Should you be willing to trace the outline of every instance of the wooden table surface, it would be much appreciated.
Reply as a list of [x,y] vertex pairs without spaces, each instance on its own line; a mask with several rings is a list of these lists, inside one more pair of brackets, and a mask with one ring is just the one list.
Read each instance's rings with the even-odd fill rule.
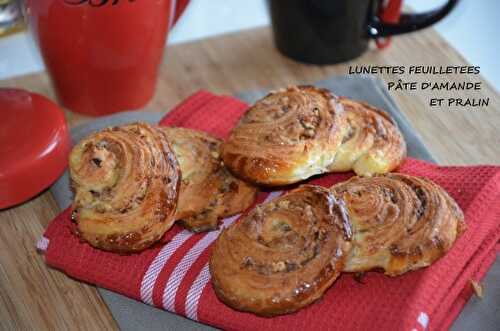
[[[232,94],[239,91],[263,88],[273,89],[291,84],[312,82],[334,74],[347,74],[349,65],[467,65],[466,61],[432,29],[410,35],[394,38],[390,48],[383,51],[371,50],[358,59],[344,64],[331,66],[319,66],[300,64],[281,56],[274,47],[269,28],[261,28],[168,47],[163,64],[155,98],[145,109],[164,112],[200,88],[223,94]],[[94,287],[80,283],[45,265],[43,257],[36,252],[35,243],[49,222],[59,211],[50,192],[44,192],[25,204],[0,212],[0,329],[51,329],[116,329],[117,325],[105,304]],[[421,91],[406,91],[391,93],[401,109],[415,128],[434,157],[443,165],[460,164],[500,163],[500,99],[499,94],[477,75],[456,75],[412,77],[405,75],[380,75],[384,81],[410,80],[457,81],[482,81],[482,91],[444,93]],[[444,108],[437,110],[429,108],[429,100],[432,95],[480,98],[490,97],[488,108]],[[0,87],[20,87],[55,98],[46,73],[39,73],[0,82]],[[71,126],[90,119],[67,111],[67,118]]]

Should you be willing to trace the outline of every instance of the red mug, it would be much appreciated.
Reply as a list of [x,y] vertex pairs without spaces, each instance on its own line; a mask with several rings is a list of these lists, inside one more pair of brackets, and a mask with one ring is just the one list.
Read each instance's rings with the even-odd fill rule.
[[153,96],[168,32],[188,4],[188,0],[25,0],[25,9],[29,24],[56,91],[57,96],[62,105],[73,111],[90,115],[103,115],[121,111],[142,108]]

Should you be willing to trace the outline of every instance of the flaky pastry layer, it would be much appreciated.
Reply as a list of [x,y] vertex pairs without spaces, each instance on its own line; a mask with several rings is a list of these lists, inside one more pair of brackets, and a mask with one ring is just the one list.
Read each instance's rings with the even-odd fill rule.
[[72,187],[75,193],[72,218],[76,225],[76,232],[82,240],[97,248],[115,252],[126,253],[140,251],[158,241],[172,225],[177,204],[180,175],[178,164],[174,154],[171,150],[166,137],[162,132],[143,122],[105,129],[84,139],[74,147],[70,155],[69,166]]
[[428,266],[441,257],[447,252],[466,227],[463,214],[454,200],[439,186],[429,180],[412,176],[394,173],[370,178],[356,177],[333,186],[332,193],[339,199],[345,201],[353,231],[352,249],[347,258],[344,271],[351,272],[361,272],[377,269],[383,269],[387,275],[396,276],[412,270]]
[[179,163],[182,176],[176,218],[187,228],[195,232],[207,231],[216,229],[220,220],[243,211],[253,204],[257,193],[256,187],[234,177],[225,167],[220,156],[220,146],[222,141],[204,132],[185,128],[159,127],[166,135]]
[[344,130],[342,143],[338,149],[334,162],[329,167],[329,171],[340,172],[353,170],[357,175],[364,176],[370,176],[387,173],[397,168],[402,162],[406,156],[406,143],[394,120],[387,114],[383,111],[368,104],[341,97],[340,101],[344,108],[347,121]]
[[293,312],[319,299],[335,280],[343,268],[345,258],[349,250],[350,226],[346,217],[344,206],[336,200],[328,190],[317,186],[304,185],[279,198],[259,206],[237,223],[224,230],[215,243],[210,261],[210,270],[212,277],[212,283],[218,298],[228,305],[238,310],[247,311],[263,316],[273,316]]
[[321,173],[328,172],[328,167],[333,161],[338,148],[342,140],[342,128],[345,124],[345,117],[337,98],[327,90],[309,86],[294,86],[273,92],[257,102],[244,114],[239,123],[233,130],[228,140],[222,145],[222,155],[225,165],[236,175],[254,183],[271,186],[291,184]]

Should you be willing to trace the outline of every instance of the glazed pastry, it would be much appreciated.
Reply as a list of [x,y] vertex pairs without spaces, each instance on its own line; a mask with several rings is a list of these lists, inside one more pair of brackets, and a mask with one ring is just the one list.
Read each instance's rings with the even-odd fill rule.
[[251,312],[263,316],[272,316],[293,312],[319,299],[335,280],[344,266],[344,259],[349,250],[350,225],[344,208],[327,189],[316,186],[304,185],[277,199],[258,206],[245,217],[222,232],[214,246],[210,261],[210,270],[215,293],[221,301],[238,310]]
[[72,187],[75,193],[72,218],[76,224],[76,233],[85,241],[94,247],[109,251],[124,253],[141,251],[159,240],[168,229],[172,226],[177,203],[180,174],[176,158],[169,146],[165,135],[160,131],[146,124],[137,123],[106,129],[89,136],[74,147],[70,155],[69,165]]
[[342,144],[339,148],[333,163],[329,168],[330,171],[348,171],[353,170],[357,175],[364,176],[369,176],[386,173],[392,171],[400,165],[406,156],[406,145],[403,137],[396,124],[388,114],[366,103],[355,101],[343,97],[339,99],[344,108],[347,120]]
[[343,114],[342,107],[328,90],[307,86],[299,86],[280,90],[276,92],[272,92],[262,99],[256,102],[244,115],[237,126],[233,130],[228,140],[222,147],[222,156],[225,164],[233,173],[242,178],[255,183],[272,186],[290,184],[328,171],[328,167],[333,161],[338,148],[342,140],[342,128],[345,124],[345,118]]
[[254,202],[257,192],[256,188],[234,177],[223,165],[219,152],[221,140],[201,131],[181,128],[164,127],[160,129],[165,133],[178,160],[182,175],[176,218],[187,228],[195,232],[206,231],[216,229],[220,220],[245,210]]
[[396,276],[429,265],[444,255],[465,229],[463,213],[453,199],[439,186],[428,180],[401,174],[388,174],[371,178],[355,177],[345,182],[334,185],[331,189],[337,199],[342,199],[346,204],[353,230],[352,248],[347,259],[344,270],[348,272],[362,272],[382,268],[388,276]]

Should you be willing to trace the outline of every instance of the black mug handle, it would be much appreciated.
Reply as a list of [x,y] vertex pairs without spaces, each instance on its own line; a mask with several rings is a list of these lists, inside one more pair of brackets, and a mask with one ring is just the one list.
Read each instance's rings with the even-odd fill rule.
[[448,0],[446,4],[437,9],[422,13],[412,14],[401,14],[399,23],[385,23],[381,21],[379,17],[375,14],[369,19],[368,26],[368,36],[372,38],[386,37],[396,35],[407,33],[423,29],[430,26],[439,21],[449,14],[457,4],[459,0]]

